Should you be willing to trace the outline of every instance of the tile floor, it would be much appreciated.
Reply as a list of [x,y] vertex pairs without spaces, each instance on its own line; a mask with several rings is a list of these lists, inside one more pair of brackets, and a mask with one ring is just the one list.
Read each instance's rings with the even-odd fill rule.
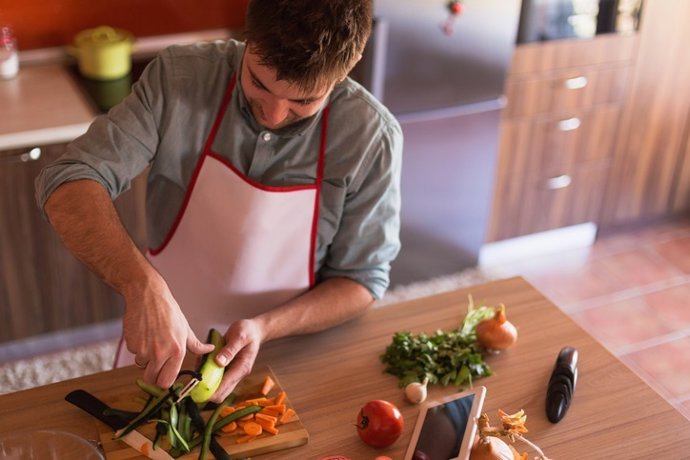
[[624,362],[690,420],[690,217],[686,220],[662,223],[639,229],[600,235],[591,247],[537,258],[528,262],[515,263],[502,267],[503,275],[522,275]]

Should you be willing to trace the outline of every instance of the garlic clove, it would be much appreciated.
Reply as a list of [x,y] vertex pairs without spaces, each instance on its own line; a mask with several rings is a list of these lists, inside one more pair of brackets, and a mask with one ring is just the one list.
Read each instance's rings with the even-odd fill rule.
[[427,376],[422,383],[417,382],[413,382],[409,384],[405,387],[405,394],[408,400],[414,404],[418,404],[426,400],[427,396],[427,386],[429,380]]

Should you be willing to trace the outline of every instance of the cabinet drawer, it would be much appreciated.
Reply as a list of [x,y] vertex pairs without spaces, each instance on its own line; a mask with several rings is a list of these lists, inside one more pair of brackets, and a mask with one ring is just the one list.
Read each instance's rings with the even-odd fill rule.
[[497,184],[489,241],[495,241],[587,222],[598,221],[603,195],[605,181],[609,166],[602,166],[583,168],[570,173],[551,177],[531,178],[524,180],[502,181]]
[[509,78],[506,84],[507,105],[503,116],[509,118],[532,116],[549,113],[556,113],[561,114],[570,111],[588,109],[602,104],[621,103],[623,99],[630,72],[627,64],[623,65],[565,69],[543,74],[525,77],[515,77]]
[[586,112],[582,111],[574,111],[565,117],[544,116],[540,117],[503,120],[501,131],[501,159],[498,176],[501,180],[516,176],[538,178],[556,175],[594,163],[608,161],[613,155],[615,137],[621,111],[618,106],[603,106],[597,109]]

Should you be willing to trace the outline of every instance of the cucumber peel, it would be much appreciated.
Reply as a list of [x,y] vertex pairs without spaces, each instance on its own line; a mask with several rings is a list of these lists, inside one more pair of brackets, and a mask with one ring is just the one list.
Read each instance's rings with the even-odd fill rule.
[[191,392],[190,395],[193,401],[197,403],[203,403],[209,400],[216,391],[220,384],[226,368],[218,365],[215,361],[216,356],[225,344],[225,339],[216,329],[212,328],[209,332],[207,342],[214,344],[214,350],[204,355],[199,371],[201,375],[201,380]]

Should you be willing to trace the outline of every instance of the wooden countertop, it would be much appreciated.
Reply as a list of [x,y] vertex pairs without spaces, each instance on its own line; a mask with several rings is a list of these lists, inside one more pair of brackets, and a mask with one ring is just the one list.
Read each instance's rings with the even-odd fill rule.
[[0,80],[0,150],[34,146],[69,141],[84,133],[97,114],[73,79],[65,65],[61,63],[22,65],[17,77],[9,80]]
[[[494,422],[499,408],[511,413],[523,408],[527,415],[527,438],[536,443],[553,460],[614,458],[643,459],[680,458],[690,452],[690,422],[664,400],[617,359],[522,278],[510,278],[372,310],[362,317],[323,333],[281,340],[265,345],[257,364],[269,364],[280,380],[310,435],[310,442],[305,446],[254,458],[269,459],[315,459],[328,454],[346,455],[355,460],[372,460],[378,455],[387,455],[396,460],[403,457],[419,408],[407,403],[395,377],[384,373],[378,357],[389,343],[394,332],[402,330],[433,332],[438,328],[446,330],[457,327],[466,312],[468,294],[472,294],[475,301],[492,305],[505,302],[509,318],[519,328],[519,341],[507,352],[486,358],[495,375],[474,382],[488,388],[484,408]],[[92,439],[97,438],[96,421],[62,400],[71,389],[83,388],[104,399],[131,392],[140,369],[128,367],[7,395],[0,396],[0,433],[39,427],[64,429]],[[397,405],[405,417],[405,428],[401,439],[388,449],[375,450],[360,442],[354,426],[358,409],[369,399],[386,399]],[[550,424],[544,413],[546,386],[558,352],[565,345],[576,347],[580,353],[579,379],[572,404],[565,418],[557,424]],[[434,387],[430,391],[430,398],[456,392],[456,387]],[[533,458],[535,453],[519,442],[516,448]]]

